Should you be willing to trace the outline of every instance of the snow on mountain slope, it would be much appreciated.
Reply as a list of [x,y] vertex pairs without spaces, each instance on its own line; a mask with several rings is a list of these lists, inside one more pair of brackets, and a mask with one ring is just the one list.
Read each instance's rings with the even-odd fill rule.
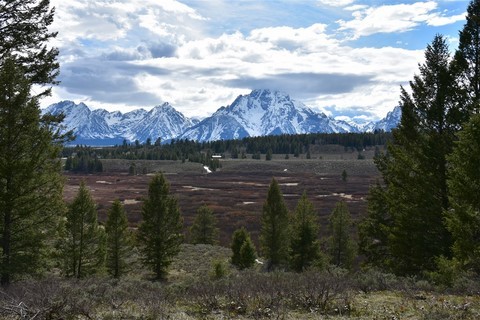
[[163,141],[174,139],[188,139],[202,142],[207,141],[235,139],[240,139],[245,137],[286,134],[321,133],[370,132],[377,130],[389,131],[398,125],[401,115],[401,110],[398,106],[384,118],[376,123],[371,122],[361,125],[342,120],[336,120],[327,116],[323,113],[314,111],[302,103],[291,99],[289,95],[278,91],[262,90],[253,90],[250,94],[238,96],[231,105],[219,109],[211,116],[200,121],[187,118],[167,103],[154,107],[149,111],[139,109],[123,114],[118,111],[112,112],[102,109],[91,110],[83,103],[76,104],[71,101],[63,101],[52,105],[42,111],[56,114],[62,112],[66,115],[64,124],[69,130],[73,130],[77,137],[76,144],[100,145],[119,144],[125,139],[132,142],[136,140],[143,142],[150,138],[154,141],[159,137]]
[[396,106],[393,110],[387,113],[386,117],[382,119],[375,124],[374,130],[382,130],[387,132],[397,127],[400,122],[402,111],[401,113],[401,108],[400,106]]
[[178,136],[188,127],[194,125],[196,122],[185,117],[168,104],[155,107],[149,112],[143,109],[139,109],[123,114],[118,111],[112,112],[102,109],[97,109],[92,111],[83,103],[76,104],[71,101],[62,101],[46,108],[41,112],[55,114],[64,113],[66,116],[63,124],[70,130],[73,130],[77,138],[74,142],[76,144],[92,144],[97,145],[118,143],[126,139],[130,141],[138,140],[143,143],[148,137],[154,141],[159,137],[164,141]]
[[325,114],[316,112],[306,106],[302,103],[291,99],[289,95],[279,91],[261,90],[253,90],[250,94],[238,96],[230,106],[221,108],[210,117],[205,119],[189,129],[179,137],[202,141],[211,141],[221,139],[236,139],[248,136],[259,136],[285,134],[296,134],[322,132],[352,132],[357,130],[345,122],[339,122],[326,116]]

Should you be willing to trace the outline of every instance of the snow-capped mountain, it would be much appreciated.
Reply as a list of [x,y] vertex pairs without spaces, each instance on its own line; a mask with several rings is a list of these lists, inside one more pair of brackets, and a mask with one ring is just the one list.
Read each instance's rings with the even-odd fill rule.
[[[386,117],[375,123],[375,125],[372,131],[377,130],[382,130],[387,132],[397,127],[400,122],[402,111],[401,113],[401,108],[400,106],[396,106],[393,110],[387,113]],[[368,130],[364,130],[367,131],[368,133]]]
[[291,99],[289,95],[278,91],[262,90],[254,90],[249,94],[240,96],[229,106],[220,108],[210,117],[205,119],[196,125],[186,130],[180,137],[200,141],[210,141],[224,139],[238,139],[250,136],[259,136],[283,134],[296,134],[322,132],[330,133],[337,132],[352,132],[357,131],[354,127],[343,121],[337,121],[309,108],[302,103]]
[[146,114],[141,121],[139,121],[131,127],[131,131],[137,140],[142,141],[146,141],[149,137],[154,140],[159,137],[163,140],[170,140],[178,137],[189,127],[193,126],[196,122],[194,120],[187,118],[181,113],[177,111],[168,103],[163,104],[155,107]]
[[158,138],[165,142],[174,139],[186,139],[200,141],[208,141],[234,139],[240,139],[244,137],[287,134],[322,133],[367,132],[378,130],[389,131],[400,123],[401,109],[397,107],[382,120],[361,125],[342,120],[336,120],[320,112],[315,111],[298,101],[292,100],[289,95],[278,91],[262,90],[253,90],[250,94],[238,96],[231,105],[219,109],[211,116],[200,121],[187,118],[167,103],[154,107],[149,111],[139,109],[126,113],[122,113],[118,111],[112,112],[102,109],[91,110],[83,103],[76,104],[71,101],[63,101],[52,105],[41,111],[45,113],[64,113],[66,117],[63,124],[77,136],[73,144],[100,145],[121,144],[125,139],[131,142],[137,140],[144,143],[149,137],[154,141]]
[[167,103],[155,107],[149,111],[142,109],[138,109],[124,114],[118,111],[112,112],[102,109],[98,109],[91,111],[84,103],[76,104],[71,101],[63,101],[52,105],[43,110],[43,113],[51,113],[53,114],[64,113],[66,117],[63,123],[68,130],[73,130],[76,136],[74,144],[99,145],[104,145],[121,144],[124,139],[131,141],[137,140],[143,142],[150,138],[154,141],[159,137],[163,141],[177,137],[187,128],[199,122],[187,118]]

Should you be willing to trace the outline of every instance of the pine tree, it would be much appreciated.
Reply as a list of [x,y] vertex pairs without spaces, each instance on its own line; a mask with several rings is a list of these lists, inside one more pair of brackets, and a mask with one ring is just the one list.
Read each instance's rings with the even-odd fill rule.
[[125,273],[128,267],[129,258],[133,250],[132,235],[128,228],[128,222],[125,210],[123,206],[119,200],[115,200],[112,205],[112,206],[108,212],[107,219],[105,227],[107,239],[106,256],[106,265],[108,273],[114,278],[118,278]]
[[459,45],[454,57],[453,70],[458,77],[461,90],[457,92],[466,96],[463,105],[467,107],[470,111],[480,112],[480,1],[476,0],[472,0],[469,4],[467,8],[466,22],[459,34]]
[[[388,145],[388,153],[376,159],[377,166],[382,174],[385,184],[385,200],[387,212],[370,212],[370,217],[381,219],[388,216],[391,221],[388,238],[388,251],[391,258],[390,264],[394,272],[401,274],[415,274],[435,268],[435,257],[442,255],[450,256],[451,239],[444,225],[443,212],[449,208],[447,185],[447,156],[451,151],[456,132],[461,126],[464,116],[457,99],[455,77],[451,70],[449,51],[446,40],[438,34],[425,51],[425,63],[419,66],[420,72],[410,84],[412,91],[411,95],[401,87],[401,98],[402,116],[400,124],[393,132],[393,143]],[[378,210],[386,210],[381,206],[377,206]],[[382,220],[374,223],[382,224]]]
[[82,180],[78,193],[69,207],[66,218],[66,237],[63,242],[64,264],[64,271],[67,276],[71,277],[80,278],[97,273],[102,271],[105,263],[106,251],[106,236],[105,231],[98,223],[96,205],[88,189]]
[[[54,10],[50,9],[49,0],[43,0],[39,1],[35,0],[0,0],[0,67],[4,65],[8,57],[14,59],[17,65],[22,66],[24,74],[30,83],[43,85],[46,84],[55,84],[55,78],[58,74],[59,65],[57,61],[58,49],[49,47],[50,40],[56,37],[57,33],[48,31],[48,27],[53,23]],[[49,94],[49,89],[39,94],[42,95]]]
[[449,172],[449,183],[450,198],[452,205],[451,209],[447,211],[446,216],[447,226],[453,237],[454,242],[453,247],[454,258],[461,263],[463,268],[474,271],[480,275],[480,203],[479,199],[480,191],[480,115],[477,114],[472,117],[459,134],[459,139],[452,154],[450,155],[449,160],[450,167]]
[[240,249],[240,261],[239,268],[241,269],[245,269],[250,268],[255,264],[256,256],[256,252],[255,247],[249,235],[247,235],[247,237],[243,243]]
[[293,270],[300,272],[305,270],[320,258],[320,247],[318,239],[319,226],[318,225],[315,211],[312,204],[307,197],[306,192],[304,192],[301,198],[298,202],[291,224],[290,264]]
[[248,232],[243,226],[242,228],[235,230],[232,236],[232,242],[231,244],[232,254],[231,263],[241,269],[249,268],[254,265],[256,257],[256,251],[252,241]]
[[341,202],[337,203],[329,219],[329,225],[331,233],[331,237],[329,239],[328,244],[331,261],[335,266],[341,267],[347,269],[351,269],[356,253],[356,248],[351,236],[352,228],[351,216],[347,206],[342,200]]
[[143,261],[145,265],[151,268],[155,275],[155,280],[162,280],[166,277],[167,269],[171,263],[173,258],[179,251],[183,238],[182,231],[183,223],[177,203],[176,199],[169,195],[169,185],[163,174],[157,174],[151,181],[149,185],[148,196],[143,205],[142,212],[143,220],[139,227],[138,239],[143,246],[142,248],[143,254]]
[[213,245],[218,243],[218,237],[219,233],[216,220],[212,210],[208,206],[204,205],[197,210],[197,214],[194,220],[193,224],[190,229],[191,240],[193,244],[208,244]]
[[276,180],[272,179],[268,192],[266,201],[263,206],[261,221],[261,229],[260,242],[263,255],[268,261],[268,269],[271,270],[280,267],[284,267],[288,264],[290,240],[289,235],[289,226],[288,211],[278,184]]
[[59,66],[56,60],[58,53],[56,48],[49,49],[46,44],[57,34],[48,32],[47,28],[52,22],[53,14],[48,1],[22,0],[0,1],[0,165],[0,226],[2,249],[1,255],[0,276],[2,285],[6,285],[23,274],[39,273],[45,265],[46,243],[52,235],[50,231],[56,229],[56,217],[61,213],[62,185],[59,174],[60,164],[56,159],[65,136],[60,135],[55,129],[63,120],[63,116],[40,116],[39,104],[36,98],[48,94],[48,89],[33,97],[31,93],[31,84],[53,84]]
[[234,265],[239,267],[241,264],[241,256],[240,251],[242,246],[246,240],[248,236],[248,234],[247,230],[243,227],[242,228],[235,230],[232,236],[232,240],[231,245],[232,252],[231,263]]
[[29,80],[24,76],[24,69],[9,58],[1,62],[0,75],[0,244],[0,282],[5,286],[22,275],[37,274],[45,267],[49,244],[64,208],[62,192],[63,184],[61,173],[61,164],[58,158],[61,149],[62,137],[51,126],[53,119],[41,118],[38,100],[30,95],[31,87]]

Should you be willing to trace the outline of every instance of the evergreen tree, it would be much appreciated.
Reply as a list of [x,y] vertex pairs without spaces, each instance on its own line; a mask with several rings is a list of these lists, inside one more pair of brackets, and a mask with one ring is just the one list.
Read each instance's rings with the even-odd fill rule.
[[[388,212],[370,212],[370,217],[381,219],[388,216],[392,222],[389,229],[388,246],[393,271],[400,274],[414,274],[435,268],[435,257],[442,255],[450,256],[451,239],[444,225],[443,213],[449,206],[446,177],[447,171],[447,156],[451,151],[456,132],[464,119],[463,111],[458,108],[455,79],[451,71],[448,47],[444,38],[438,34],[425,51],[425,63],[419,67],[420,72],[410,84],[412,91],[411,95],[401,88],[401,97],[402,117],[399,127],[393,131],[394,142],[388,145],[388,153],[376,159],[377,166],[381,172],[386,185],[385,198]],[[378,206],[378,210],[385,210],[383,206]]]
[[241,264],[241,258],[240,251],[242,246],[246,240],[248,236],[248,234],[247,230],[243,227],[242,228],[235,230],[232,236],[232,240],[231,245],[232,252],[231,263],[236,266],[239,267]]
[[268,192],[266,201],[263,206],[261,221],[261,229],[260,242],[263,255],[268,261],[268,269],[271,270],[278,267],[283,267],[287,265],[289,257],[289,247],[290,243],[289,232],[289,226],[288,211],[278,184],[276,180],[272,179]]
[[41,118],[38,101],[30,95],[31,88],[29,80],[25,77],[23,68],[17,65],[14,60],[8,58],[0,63],[0,190],[0,281],[2,285],[7,285],[13,280],[25,275],[41,272],[46,263],[47,245],[51,240],[63,210],[61,163],[58,158],[64,138],[50,126],[60,118]]
[[454,242],[453,247],[454,256],[461,264],[463,268],[475,271],[478,275],[480,272],[480,203],[479,199],[480,191],[480,114],[475,114],[459,134],[459,139],[453,152],[449,158],[450,169],[449,170],[449,181],[450,199],[452,204],[452,208],[446,212],[447,227],[452,234]]
[[96,205],[88,189],[82,180],[78,193],[72,202],[69,206],[66,218],[66,237],[62,244],[64,256],[64,271],[67,276],[81,278],[93,274],[101,272],[105,264],[106,250],[106,236],[105,231],[98,223]]
[[291,224],[291,228],[290,261],[292,269],[298,272],[303,271],[313,264],[317,260],[320,258],[320,247],[318,239],[319,226],[318,225],[315,211],[312,204],[307,197],[306,192],[304,192],[301,198],[298,202]]
[[[35,84],[55,84],[55,78],[58,74],[59,65],[57,61],[58,49],[54,48],[49,48],[48,44],[50,40],[56,37],[57,33],[48,31],[48,27],[53,23],[54,10],[49,7],[49,0],[0,0],[0,68],[4,65],[8,57],[14,58],[16,64],[22,66],[22,71],[30,83]],[[48,94],[50,90],[46,90],[39,95]]]
[[256,252],[255,247],[249,235],[247,233],[247,237],[243,243],[240,249],[240,261],[239,268],[241,269],[245,269],[250,268],[255,264],[256,256]]
[[328,244],[331,261],[336,266],[348,269],[352,267],[353,262],[356,255],[356,248],[351,236],[352,228],[351,216],[346,203],[342,201],[337,203],[329,219],[329,225],[331,233],[331,237],[329,239]]
[[197,214],[194,220],[193,224],[190,229],[191,240],[193,244],[208,244],[213,245],[218,243],[218,238],[219,232],[217,226],[217,222],[214,215],[212,210],[208,206],[204,205],[197,210]]
[[255,247],[252,242],[249,234],[247,230],[243,227],[234,231],[232,237],[232,241],[231,245],[232,253],[231,263],[241,269],[249,268],[254,265],[256,257],[256,252]]
[[129,257],[131,254],[133,249],[132,242],[132,235],[128,228],[128,220],[123,206],[119,200],[115,200],[112,205],[112,206],[108,212],[107,219],[105,227],[107,239],[106,262],[107,271],[112,277],[117,278],[124,274],[128,267]]
[[163,174],[158,174],[150,181],[148,192],[148,196],[143,205],[142,212],[143,220],[139,227],[138,237],[142,247],[144,264],[151,268],[155,275],[155,280],[161,280],[166,277],[167,269],[171,263],[173,258],[179,251],[183,239],[182,230],[183,223],[176,199],[169,195],[169,185]]
[[480,1],[476,0],[471,0],[467,10],[466,22],[459,34],[459,45],[454,57],[454,71],[457,75],[459,80],[461,89],[458,93],[466,96],[466,100],[463,104],[471,111],[480,112]]

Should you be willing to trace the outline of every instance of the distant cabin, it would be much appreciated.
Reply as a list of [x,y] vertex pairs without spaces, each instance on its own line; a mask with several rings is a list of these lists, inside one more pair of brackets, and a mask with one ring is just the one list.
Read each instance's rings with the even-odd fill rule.
[[212,159],[220,159],[223,157],[219,154],[213,154],[212,157]]

